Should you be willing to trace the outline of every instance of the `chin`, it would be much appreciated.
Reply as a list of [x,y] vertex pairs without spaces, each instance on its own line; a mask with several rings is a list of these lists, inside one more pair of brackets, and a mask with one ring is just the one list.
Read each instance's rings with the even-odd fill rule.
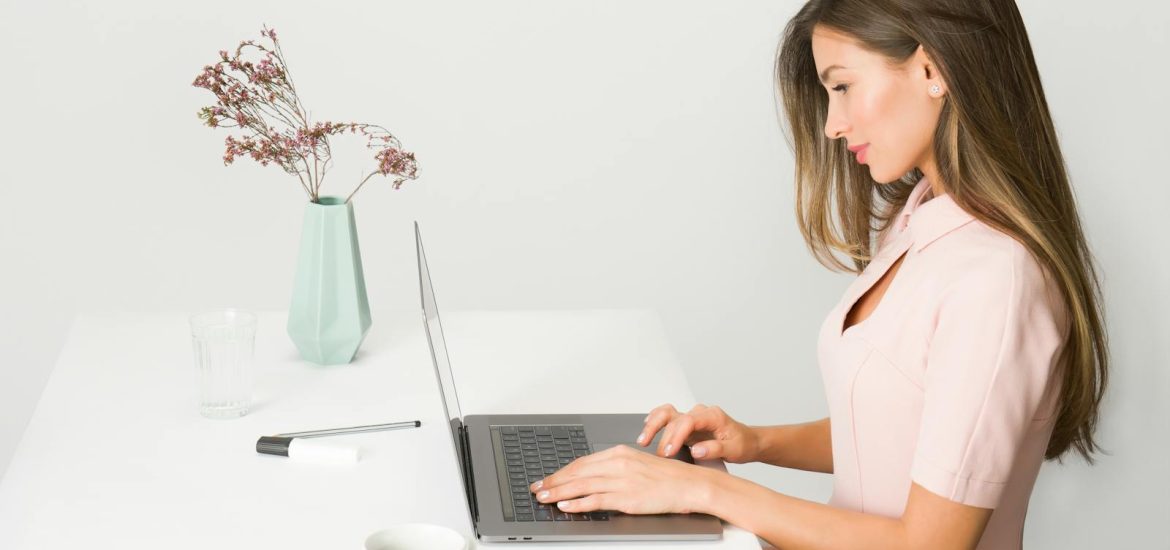
[[875,170],[873,167],[869,167],[871,177],[876,183],[881,184],[886,184],[890,183],[899,179],[899,178],[888,175]]
[[905,171],[884,171],[879,167],[877,167],[867,164],[871,177],[876,183],[885,184],[894,183],[900,181],[908,173],[909,169]]

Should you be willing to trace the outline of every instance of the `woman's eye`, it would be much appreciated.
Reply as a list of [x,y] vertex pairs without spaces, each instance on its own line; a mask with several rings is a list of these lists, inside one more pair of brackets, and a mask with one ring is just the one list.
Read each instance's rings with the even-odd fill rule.
[[839,85],[831,89],[835,91],[841,91],[843,94],[848,87],[848,85],[843,84],[839,84]]

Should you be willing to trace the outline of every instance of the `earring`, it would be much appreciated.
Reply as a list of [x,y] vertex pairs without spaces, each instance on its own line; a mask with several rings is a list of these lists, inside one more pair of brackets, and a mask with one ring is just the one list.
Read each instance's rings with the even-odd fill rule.
[[935,84],[930,87],[930,92],[935,95],[937,95],[941,92],[941,88],[939,85]]

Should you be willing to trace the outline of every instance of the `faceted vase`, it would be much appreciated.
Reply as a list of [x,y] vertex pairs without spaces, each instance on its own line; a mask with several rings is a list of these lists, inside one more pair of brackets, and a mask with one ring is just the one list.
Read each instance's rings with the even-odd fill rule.
[[344,364],[352,360],[368,332],[371,321],[352,204],[339,197],[321,197],[318,203],[309,203],[306,207],[287,328],[287,332],[304,359],[320,365]]

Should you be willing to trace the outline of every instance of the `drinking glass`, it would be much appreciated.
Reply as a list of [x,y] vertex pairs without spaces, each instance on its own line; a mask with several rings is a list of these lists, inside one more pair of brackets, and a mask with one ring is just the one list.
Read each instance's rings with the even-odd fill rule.
[[236,309],[227,309],[196,314],[190,318],[195,361],[198,370],[199,402],[199,413],[205,417],[219,419],[237,418],[246,414],[252,402],[253,366],[254,347],[257,318],[254,313]]

